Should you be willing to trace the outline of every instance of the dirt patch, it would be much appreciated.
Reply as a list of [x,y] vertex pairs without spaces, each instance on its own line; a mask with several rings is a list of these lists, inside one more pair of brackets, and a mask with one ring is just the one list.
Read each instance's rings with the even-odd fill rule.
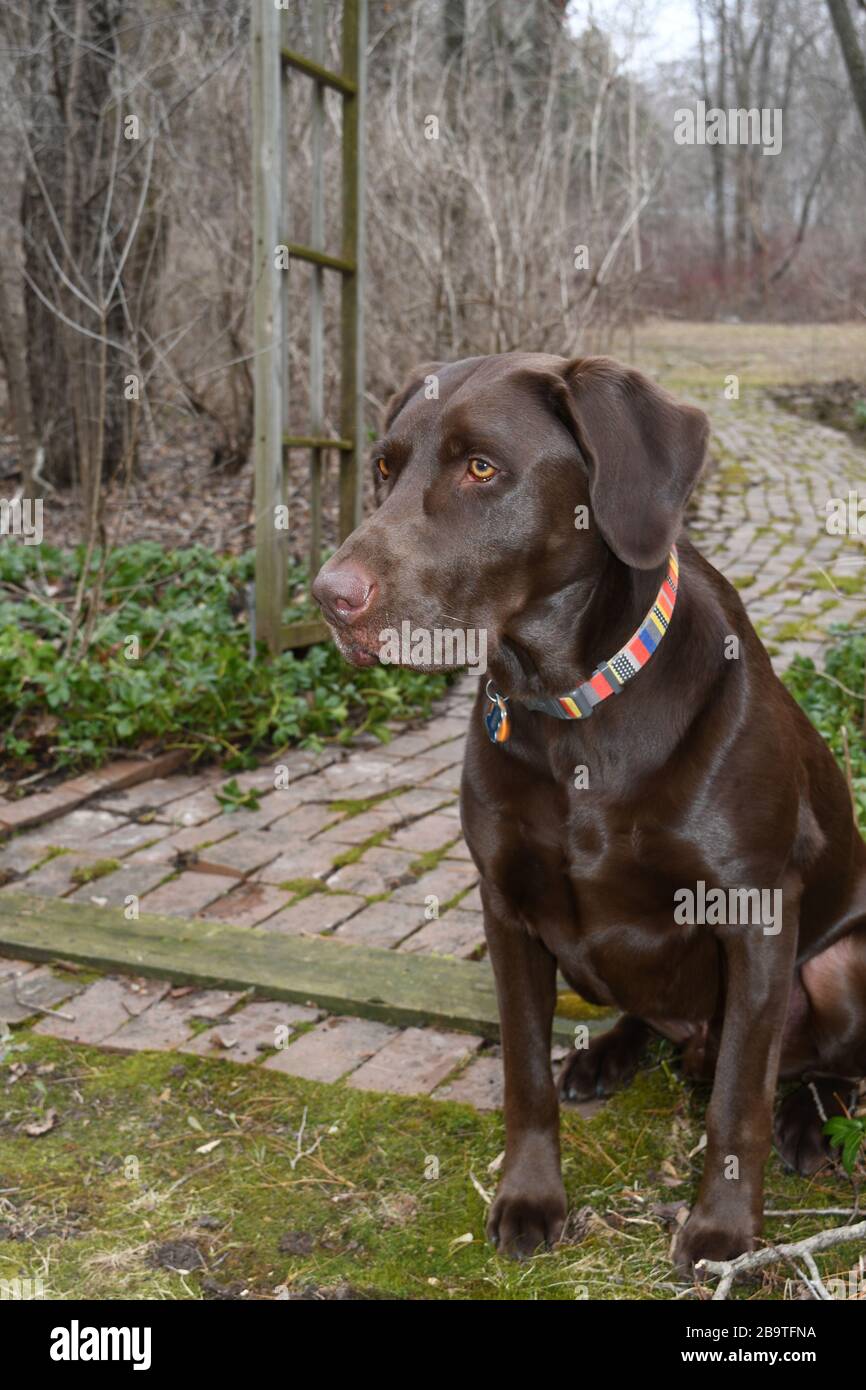
[[[142,444],[136,476],[127,484],[116,477],[105,484],[105,518],[107,538],[113,546],[138,541],[156,541],[167,549],[183,549],[197,543],[219,554],[238,555],[252,548],[254,541],[253,470],[249,461],[236,471],[213,466],[213,433],[196,422],[182,422],[170,432]],[[44,486],[44,542],[65,550],[83,542],[86,535],[84,506],[77,490]],[[310,512],[307,453],[294,451],[287,466],[287,499],[291,524],[288,553],[293,561],[306,560],[310,530]],[[327,467],[323,499],[322,538],[326,552],[338,543],[338,494],[336,465]],[[16,487],[20,477],[20,465],[11,435],[0,439],[0,492]],[[372,480],[365,476],[365,496],[369,507]]]

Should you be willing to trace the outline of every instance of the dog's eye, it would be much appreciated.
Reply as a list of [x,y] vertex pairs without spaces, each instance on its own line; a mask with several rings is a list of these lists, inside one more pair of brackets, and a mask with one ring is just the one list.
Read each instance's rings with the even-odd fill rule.
[[382,479],[387,479],[390,474],[390,470],[383,457],[381,457],[376,460],[376,467]]
[[475,480],[485,482],[491,480],[498,471],[494,466],[485,460],[480,458],[470,458],[468,462],[468,472]]

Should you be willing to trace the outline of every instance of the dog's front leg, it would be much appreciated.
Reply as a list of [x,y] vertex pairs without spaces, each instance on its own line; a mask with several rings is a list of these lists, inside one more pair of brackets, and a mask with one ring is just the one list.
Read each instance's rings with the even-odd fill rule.
[[723,941],[727,977],[724,1016],[719,1054],[706,1122],[707,1136],[706,1156],[697,1200],[678,1240],[675,1257],[677,1266],[687,1274],[699,1259],[726,1260],[752,1249],[762,1227],[764,1166],[771,1146],[773,1109],[782,1039],[797,948],[800,890],[798,885],[784,889],[779,924],[749,924],[725,927]]
[[541,941],[508,914],[505,904],[494,902],[500,896],[483,887],[485,930],[494,971],[500,1017],[505,1081],[506,1150],[503,1176],[489,1216],[487,1233],[502,1252],[521,1259],[542,1246],[554,1243],[561,1233],[566,1211],[566,1201],[560,1166],[558,1104],[550,1060],[552,1022],[556,1000],[556,961]]

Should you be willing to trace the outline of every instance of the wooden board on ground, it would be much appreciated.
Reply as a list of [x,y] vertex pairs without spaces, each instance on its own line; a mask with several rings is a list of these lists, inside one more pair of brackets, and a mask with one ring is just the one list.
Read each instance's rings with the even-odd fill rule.
[[[371,1018],[400,1025],[430,1025],[499,1039],[499,1022],[491,970],[487,962],[473,962],[372,948],[324,937],[283,937],[215,922],[149,915],[128,922],[122,910],[5,892],[0,895],[0,954],[36,960],[67,960],[109,970],[166,978],[178,983],[229,989],[250,989],[270,998],[303,1003],[310,1001],[331,1012]],[[578,1018],[556,1018],[553,1037],[560,1043],[571,1043]],[[610,1019],[585,1019],[590,1034],[605,1030]]]

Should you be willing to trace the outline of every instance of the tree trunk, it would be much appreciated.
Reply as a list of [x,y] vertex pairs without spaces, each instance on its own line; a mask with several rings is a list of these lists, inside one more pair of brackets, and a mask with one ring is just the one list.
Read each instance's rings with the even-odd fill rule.
[[860,117],[863,128],[866,134],[866,55],[861,47],[848,5],[846,0],[826,0],[833,25],[836,32],[847,71],[852,92]]
[[8,263],[1,263],[0,268],[0,352],[5,368],[12,422],[18,442],[22,482],[22,497],[31,498],[37,494],[34,479],[38,464],[36,435],[34,428],[27,366],[26,337],[18,308],[14,303],[14,292],[8,282]]
[[[31,14],[32,51],[50,52],[50,60],[31,65],[27,92],[32,138],[22,194],[28,371],[34,433],[44,451],[46,478],[57,484],[79,482],[87,489],[95,475],[111,476],[127,454],[132,439],[124,380],[131,373],[141,374],[137,332],[151,305],[160,262],[161,227],[141,171],[146,165],[141,145],[125,138],[116,91],[122,90],[124,73],[120,45],[127,0],[58,0],[48,11],[35,6]],[[115,284],[115,271],[125,250],[127,261]],[[99,338],[104,331],[110,341],[105,353]],[[135,216],[133,245],[126,246]]]

